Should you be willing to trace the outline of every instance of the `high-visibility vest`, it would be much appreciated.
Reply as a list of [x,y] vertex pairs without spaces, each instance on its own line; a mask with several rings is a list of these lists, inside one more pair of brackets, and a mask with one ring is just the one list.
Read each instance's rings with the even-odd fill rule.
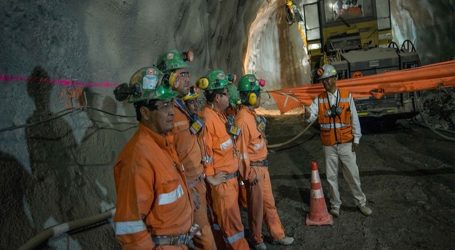
[[[336,99],[336,103],[330,103],[329,101],[327,92],[321,93],[318,97],[318,106],[319,108],[318,119],[320,126],[320,134],[321,140],[323,145],[327,146],[331,146],[337,144],[351,142],[353,138],[351,122],[350,99],[350,93],[345,90],[338,90],[338,94]],[[335,105],[341,109],[341,113],[333,117],[328,115],[331,105]]]

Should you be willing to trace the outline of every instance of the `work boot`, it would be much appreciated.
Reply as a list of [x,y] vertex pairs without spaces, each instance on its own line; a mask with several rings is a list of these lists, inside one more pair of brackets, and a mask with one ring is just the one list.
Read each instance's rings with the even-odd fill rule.
[[285,236],[285,237],[281,239],[276,241],[276,243],[282,245],[286,246],[290,245],[294,242],[294,238],[292,237]]
[[372,214],[372,210],[368,207],[365,205],[363,206],[358,206],[358,207],[360,211],[363,215],[368,216]]
[[267,248],[265,244],[266,243],[261,242],[261,243],[256,244],[254,247],[255,250],[266,250]]
[[339,209],[339,208],[332,207],[329,212],[335,217],[339,217],[340,214]]

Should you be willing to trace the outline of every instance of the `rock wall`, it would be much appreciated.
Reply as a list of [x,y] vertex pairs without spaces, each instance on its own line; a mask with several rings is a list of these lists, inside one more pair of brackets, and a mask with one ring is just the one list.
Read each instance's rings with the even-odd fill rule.
[[427,64],[454,59],[455,59],[455,46],[452,45],[455,38],[455,33],[452,31],[455,30],[455,0],[443,0],[439,1],[421,0],[391,0],[391,9],[393,32],[394,40],[400,45],[407,39],[411,40],[414,44],[423,64]]
[[[93,110],[77,109],[85,105],[115,114],[134,115],[131,105],[115,102],[112,92],[112,85],[128,81],[131,74],[140,67],[153,64],[161,53],[170,48],[185,50],[191,48],[195,53],[195,60],[190,67],[193,80],[215,67],[240,74],[243,66],[241,60],[246,31],[262,1],[205,1],[201,0],[189,1],[108,0],[92,1],[25,0],[19,1],[5,0],[0,2],[0,25],[4,31],[0,43],[0,105],[2,109],[0,120],[0,186],[2,190],[0,197],[0,233],[2,237],[1,248],[12,249],[19,247],[35,234],[52,225],[97,214],[114,206],[115,196],[112,167],[118,152],[135,130],[136,122],[134,117],[124,118]],[[112,227],[108,225],[89,233],[82,233],[61,237],[49,242],[48,247],[57,249],[69,247],[73,249],[110,249],[118,247],[113,237]],[[93,87],[78,86],[76,82],[84,82],[88,86],[103,82],[103,86]]]
[[[194,49],[195,60],[190,67],[193,80],[212,69],[217,67],[242,75],[249,37],[257,35],[258,46],[268,52],[255,55],[266,63],[265,77],[273,79],[291,74],[289,81],[305,77],[299,69],[291,66],[305,56],[291,57],[299,46],[295,35],[281,32],[289,37],[290,45],[276,41],[283,24],[283,16],[274,11],[265,13],[258,10],[274,4],[277,11],[284,4],[277,0],[262,1],[224,0],[214,1],[194,0],[190,1],[140,0],[61,1],[57,0],[2,0],[0,4],[0,22],[3,32],[0,42],[0,152],[0,218],[1,249],[14,249],[45,228],[66,221],[90,216],[106,210],[115,204],[115,196],[112,168],[116,155],[135,130],[136,124],[134,117],[120,117],[111,114],[133,115],[132,106],[114,101],[111,86],[129,80],[130,75],[140,67],[153,64],[158,56],[168,48]],[[411,38],[422,53],[422,61],[427,63],[454,58],[454,0],[429,1],[393,0],[391,6],[395,25],[394,32],[402,38]],[[54,239],[42,248],[101,249],[117,248],[111,226],[107,225],[86,233],[75,234]],[[262,13],[263,22],[268,28],[257,33],[249,30],[258,13]],[[279,58],[277,51],[288,55],[288,61]],[[92,107],[105,112],[80,108],[85,106]],[[84,81],[84,86],[75,84]]]

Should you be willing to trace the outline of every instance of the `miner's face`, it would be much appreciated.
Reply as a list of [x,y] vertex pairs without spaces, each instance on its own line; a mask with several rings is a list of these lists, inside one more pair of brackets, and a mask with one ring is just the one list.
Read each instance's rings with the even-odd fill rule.
[[321,80],[326,91],[333,93],[336,91],[336,77],[329,77],[331,78],[326,78]]

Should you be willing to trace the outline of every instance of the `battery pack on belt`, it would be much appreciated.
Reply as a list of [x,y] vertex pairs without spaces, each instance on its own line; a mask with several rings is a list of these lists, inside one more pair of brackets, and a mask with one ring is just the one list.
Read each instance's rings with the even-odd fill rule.
[[192,123],[189,129],[192,134],[195,135],[199,133],[204,126],[204,121],[198,117],[197,116],[193,116],[192,119]]
[[160,236],[152,237],[153,242],[157,245],[187,245],[191,241],[191,237],[186,234],[182,234],[184,235],[172,236]]
[[152,241],[157,245],[186,245],[190,247],[190,249],[191,249],[195,248],[192,239],[199,231],[200,233],[200,226],[197,224],[193,224],[190,229],[188,233],[180,235],[174,236],[152,236]]

